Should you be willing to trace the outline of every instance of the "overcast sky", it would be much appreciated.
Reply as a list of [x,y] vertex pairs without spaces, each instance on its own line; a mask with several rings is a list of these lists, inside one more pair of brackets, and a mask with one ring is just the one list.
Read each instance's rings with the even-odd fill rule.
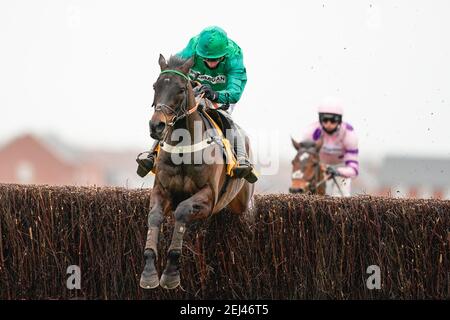
[[[160,52],[167,57],[183,48],[191,37],[209,25],[219,25],[242,47],[248,74],[248,85],[232,116],[253,136],[259,150],[269,148],[287,156],[291,151],[289,136],[299,137],[303,128],[316,119],[316,105],[324,96],[339,96],[345,103],[345,120],[351,123],[359,136],[361,155],[379,157],[388,153],[450,156],[450,0],[414,1],[410,0],[398,1],[315,1],[132,1],[57,0],[49,1],[1,0],[0,6],[0,144],[23,132],[52,133],[60,135],[63,140],[80,146],[114,148],[148,148],[152,142],[148,133],[148,121],[151,114],[152,84],[159,74],[158,57]],[[274,137],[275,144],[263,141],[270,136]]]

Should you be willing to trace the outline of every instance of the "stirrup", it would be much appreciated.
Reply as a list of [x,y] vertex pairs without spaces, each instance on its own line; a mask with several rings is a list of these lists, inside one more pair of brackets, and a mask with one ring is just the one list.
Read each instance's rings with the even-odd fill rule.
[[[154,164],[154,160],[155,154],[148,151],[147,152],[143,152],[138,155],[136,159],[136,161],[138,164],[137,173],[140,177],[144,178],[153,168]],[[143,159],[139,158],[142,154],[146,154],[144,153],[149,153],[148,157]]]

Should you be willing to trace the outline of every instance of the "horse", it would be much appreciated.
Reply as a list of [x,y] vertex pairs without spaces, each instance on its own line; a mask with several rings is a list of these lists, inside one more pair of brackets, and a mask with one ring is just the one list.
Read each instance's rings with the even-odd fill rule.
[[[200,162],[194,160],[218,144],[203,140],[207,127],[201,109],[196,101],[192,84],[188,74],[194,63],[194,58],[184,59],[172,55],[168,62],[161,54],[158,61],[161,71],[154,85],[154,113],[150,121],[150,134],[152,138],[162,141],[155,164],[155,178],[150,201],[151,208],[148,215],[148,229],[144,253],[145,264],[140,280],[140,286],[145,289],[151,289],[160,286],[166,289],[174,289],[180,285],[180,270],[183,236],[192,221],[206,218],[226,208],[234,214],[244,214],[248,210],[254,194],[254,185],[243,179],[231,177],[223,158],[222,148],[217,152],[211,152],[209,162],[200,157]],[[166,266],[160,279],[155,266],[158,256],[157,246],[161,222],[171,214],[175,220],[171,243],[167,252]],[[188,132],[187,138],[182,138],[182,143],[176,133],[178,129]],[[246,136],[246,150],[250,155],[250,143]],[[181,155],[184,159],[181,163],[177,157]],[[198,130],[202,134],[195,134]]]
[[291,138],[293,145],[297,152],[292,162],[292,183],[289,189],[289,193],[304,193],[325,195],[326,180],[329,178],[325,175],[326,168],[322,162],[321,164],[319,155],[323,142],[322,138],[317,142],[309,141],[297,142]]

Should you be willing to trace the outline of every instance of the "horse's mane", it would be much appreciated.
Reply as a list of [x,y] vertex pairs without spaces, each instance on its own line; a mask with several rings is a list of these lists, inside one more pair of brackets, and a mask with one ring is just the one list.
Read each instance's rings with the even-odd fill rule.
[[168,63],[168,68],[173,69],[177,69],[181,67],[187,60],[188,59],[184,59],[176,55],[172,55],[169,60]]

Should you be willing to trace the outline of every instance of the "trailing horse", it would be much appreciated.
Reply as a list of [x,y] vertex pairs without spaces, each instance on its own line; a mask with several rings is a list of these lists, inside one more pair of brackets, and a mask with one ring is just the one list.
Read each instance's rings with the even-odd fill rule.
[[325,195],[326,181],[328,178],[325,173],[326,168],[320,161],[319,153],[323,143],[322,139],[316,142],[311,141],[297,142],[291,138],[293,145],[297,152],[292,162],[292,177],[291,179],[292,183],[289,189],[289,193],[305,193]]
[[[154,86],[154,105],[155,111],[150,122],[150,131],[153,138],[162,141],[155,166],[155,180],[151,198],[151,209],[148,216],[148,230],[144,253],[145,265],[140,281],[140,286],[147,289],[155,288],[159,285],[167,289],[175,289],[180,283],[180,260],[184,235],[191,221],[205,218],[227,207],[234,213],[241,214],[247,210],[254,192],[254,186],[243,179],[231,177],[229,167],[224,159],[224,148],[229,148],[226,140],[219,137],[208,137],[208,115],[202,111],[195,98],[193,88],[188,73],[194,62],[193,58],[186,60],[174,56],[168,61],[160,54],[159,61],[161,72]],[[164,218],[172,214],[174,215],[175,223],[172,239],[168,251],[166,266],[160,279],[155,266],[158,255],[157,245],[161,224]],[[250,154],[250,145],[246,138],[246,151]],[[180,132],[188,133],[180,141]]]

